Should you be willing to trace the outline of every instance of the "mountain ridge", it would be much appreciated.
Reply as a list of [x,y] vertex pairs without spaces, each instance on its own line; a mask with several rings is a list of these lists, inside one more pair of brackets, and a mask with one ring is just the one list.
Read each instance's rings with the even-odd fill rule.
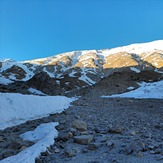
[[[37,59],[18,62],[8,59],[4,61],[0,61],[0,84],[5,85],[11,85],[18,82],[23,82],[27,85],[34,88],[41,89],[44,93],[52,95],[56,94],[54,90],[63,90],[58,92],[64,92],[81,88],[91,86],[101,81],[102,78],[106,78],[113,74],[117,72],[134,72],[139,73],[143,71],[153,71],[157,74],[158,72],[162,77],[163,69],[163,40],[153,41],[153,42],[138,44],[133,44],[126,46],[119,47],[111,49],[99,50],[93,50],[77,51],[69,52],[50,57]],[[50,93],[37,86],[41,80],[45,88],[46,86],[47,80],[42,81],[41,77],[45,75],[50,81],[48,88],[53,92]],[[54,87],[50,89],[50,85]]]

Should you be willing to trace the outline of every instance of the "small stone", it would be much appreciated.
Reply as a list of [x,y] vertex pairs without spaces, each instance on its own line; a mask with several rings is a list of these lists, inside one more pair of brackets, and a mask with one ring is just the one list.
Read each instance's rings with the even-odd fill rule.
[[0,142],[4,142],[5,141],[1,135],[0,138]]
[[139,157],[143,157],[143,154],[140,150],[137,154],[136,152],[136,156]]
[[77,153],[76,149],[71,149],[67,147],[64,151],[64,154],[69,157],[73,157],[76,156]]
[[42,160],[38,158],[36,158],[35,161],[35,163],[42,163]]
[[149,145],[148,148],[149,149],[151,150],[155,148],[154,147],[153,145]]
[[48,154],[48,151],[44,151],[46,152],[42,152],[41,155],[42,156],[48,156],[49,152]]
[[155,154],[155,152],[156,151],[152,150],[151,149],[150,154]]
[[144,134],[145,139],[146,138],[150,138],[151,140],[152,134],[148,132]]
[[60,140],[62,140],[64,142],[68,141],[69,138],[73,136],[71,132],[71,135],[70,132],[66,133],[64,132],[60,132],[57,139]]
[[114,143],[113,142],[107,141],[106,144],[109,148],[110,147],[114,145]]
[[88,152],[88,148],[87,150],[86,148],[82,150],[83,153],[87,153]]
[[113,161],[111,162],[116,162],[117,160],[116,156],[115,158],[114,156],[111,160]]
[[114,133],[117,134],[122,133],[123,129],[122,127],[115,125],[116,126],[112,126],[109,130],[110,133]]
[[56,148],[54,151],[54,153],[59,153],[60,152],[59,148]]
[[79,120],[75,120],[74,122],[73,120],[72,127],[80,131],[86,131],[87,129],[87,124],[84,122]]
[[161,161],[159,160],[163,160],[163,155],[158,155],[156,158],[156,160]]
[[156,148],[155,150],[155,154],[160,154],[162,151],[162,149],[160,148]]
[[12,150],[6,150],[8,151],[4,151],[2,154],[2,157],[3,159],[10,156],[14,155],[14,151]]
[[19,150],[21,151],[27,148],[26,147],[26,146],[23,145]]
[[139,141],[138,143],[137,141],[137,147],[138,147],[140,151],[145,151],[145,144],[143,142]]
[[65,143],[57,142],[56,141],[55,145],[60,148],[63,149],[67,146],[66,145]]
[[73,137],[73,133],[72,132],[68,132],[68,137],[71,138]]
[[82,135],[88,135],[89,134],[88,131],[84,131],[79,133]]
[[136,131],[130,131],[130,135],[135,136],[136,135]]
[[69,132],[70,131],[74,136],[76,134],[77,130],[74,128],[70,128]]
[[107,138],[103,137],[103,139],[102,137],[100,141],[103,142],[107,142],[109,140]]
[[63,130],[64,128],[64,126],[62,125],[58,125],[57,127],[56,125],[56,129],[59,131]]
[[17,150],[21,148],[23,145],[17,141],[13,141],[9,143],[7,147],[11,149]]
[[75,136],[74,138],[74,142],[78,143],[79,144],[87,145],[88,144],[93,140],[93,136],[91,135],[82,135],[80,136]]
[[140,142],[133,142],[128,146],[126,148],[126,154],[128,155],[134,152],[138,153],[138,152],[146,150],[145,149],[145,144],[143,142],[139,141]]
[[95,128],[94,130],[96,133],[100,133],[100,129],[99,128]]
[[88,145],[88,149],[90,150],[94,150],[99,149],[102,145],[99,143],[92,143]]

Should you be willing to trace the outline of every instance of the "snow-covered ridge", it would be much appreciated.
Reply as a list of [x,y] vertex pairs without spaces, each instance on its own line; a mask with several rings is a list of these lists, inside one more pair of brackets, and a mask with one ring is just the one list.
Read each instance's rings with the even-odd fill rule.
[[[159,50],[163,51],[163,40],[156,40],[158,41],[154,41],[146,43],[137,43],[125,46],[121,46],[121,47],[114,48],[102,50],[92,50],[76,51],[68,52],[64,53],[49,57],[45,58],[40,58],[40,59],[24,61],[24,63],[39,63],[39,61],[52,61],[50,60],[54,59],[58,60],[56,59],[62,58],[62,56],[67,56],[71,57],[73,56],[76,61],[81,58],[79,57],[85,54],[93,53],[97,53],[103,56],[109,56],[107,55],[112,54],[122,52],[132,53],[139,54],[146,52],[149,52],[155,50]],[[46,63],[47,65],[47,62]]]
[[158,41],[154,41],[146,43],[138,43],[125,46],[115,48],[108,50],[107,49],[108,53],[106,54],[111,53],[125,52],[139,54],[149,52],[151,52],[155,50],[161,50],[162,52],[163,48],[163,40],[156,40]]
[[49,57],[19,62],[12,61],[11,58],[0,62],[0,84],[8,84],[17,81],[26,81],[32,78],[36,74],[41,72],[45,72],[52,78],[58,78],[62,79],[66,75],[72,78],[76,77],[81,82],[85,82],[85,85],[92,85],[98,82],[102,78],[111,74],[112,70],[116,72],[116,69],[127,68],[133,67],[129,70],[137,70],[137,72],[141,72],[143,70],[149,69],[156,70],[162,72],[163,62],[163,40],[153,41],[154,42],[134,44],[110,49],[100,50],[95,50],[75,51],[64,53]]

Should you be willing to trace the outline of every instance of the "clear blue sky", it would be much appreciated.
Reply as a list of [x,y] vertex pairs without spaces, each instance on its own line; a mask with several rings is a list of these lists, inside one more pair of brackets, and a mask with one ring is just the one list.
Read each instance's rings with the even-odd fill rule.
[[24,60],[51,56],[59,53],[77,50],[100,49],[110,48],[133,43],[150,41],[163,39],[163,0],[0,0],[0,59],[9,58],[16,60]]

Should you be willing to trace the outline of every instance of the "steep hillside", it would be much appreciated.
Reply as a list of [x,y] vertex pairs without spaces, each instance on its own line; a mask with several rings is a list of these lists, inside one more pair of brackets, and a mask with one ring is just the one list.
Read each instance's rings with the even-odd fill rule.
[[[130,76],[139,76],[144,75],[150,73],[155,73],[147,80],[156,80],[155,74],[158,77],[157,80],[161,79],[163,75],[163,40],[148,43],[140,44],[135,44],[127,46],[111,49],[99,50],[77,51],[66,53],[61,54],[45,58],[38,59],[20,62],[17,62],[9,59],[0,62],[0,92],[19,92],[23,93],[28,94],[31,87],[42,91],[43,93],[53,95],[60,94],[64,94],[74,90],[76,91],[81,88],[90,86],[94,85],[100,81],[103,82],[103,78],[108,81],[114,76],[114,73],[130,73]],[[124,81],[128,79],[122,75],[121,78],[124,78]],[[134,82],[140,82],[140,78]],[[133,83],[134,85],[137,83]]]

